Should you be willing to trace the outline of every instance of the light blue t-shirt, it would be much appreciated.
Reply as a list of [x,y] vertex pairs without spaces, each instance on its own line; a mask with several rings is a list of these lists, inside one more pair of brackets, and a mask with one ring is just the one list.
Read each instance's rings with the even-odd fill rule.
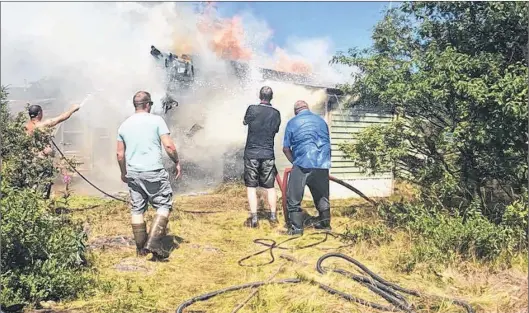
[[166,123],[160,116],[144,112],[134,114],[125,120],[119,127],[118,132],[117,140],[125,143],[125,152],[127,171],[141,172],[158,170],[163,168],[162,157],[162,149],[160,136],[166,134],[170,133]]

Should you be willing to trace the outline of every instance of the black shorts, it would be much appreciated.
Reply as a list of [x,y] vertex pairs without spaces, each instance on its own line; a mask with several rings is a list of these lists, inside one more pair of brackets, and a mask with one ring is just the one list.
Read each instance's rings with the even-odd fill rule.
[[275,183],[275,178],[277,173],[274,159],[252,159],[244,158],[244,179],[246,187],[260,187],[268,189],[273,188]]

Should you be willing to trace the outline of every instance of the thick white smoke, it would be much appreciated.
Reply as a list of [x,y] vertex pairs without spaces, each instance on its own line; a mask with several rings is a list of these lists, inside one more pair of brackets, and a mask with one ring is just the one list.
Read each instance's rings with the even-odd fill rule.
[[[271,55],[264,51],[272,33],[265,21],[258,20],[248,12],[240,16],[242,27],[232,24],[233,31],[216,33],[201,30],[205,22],[204,15],[196,13],[189,3],[1,3],[1,84],[21,85],[24,81],[34,81],[47,77],[56,77],[62,82],[59,88],[62,96],[70,102],[80,101],[89,93],[95,93],[91,100],[76,114],[78,123],[83,123],[85,131],[94,135],[97,127],[109,128],[110,143],[85,146],[94,159],[107,160],[103,163],[105,167],[93,181],[112,189],[120,189],[119,172],[114,157],[116,127],[133,112],[132,97],[137,90],[148,90],[153,96],[155,111],[160,112],[160,100],[165,93],[164,68],[156,65],[148,50],[153,44],[163,52],[190,53],[200,56],[200,75],[194,88],[177,99],[180,103],[169,120],[182,157],[210,170],[219,169],[212,174],[212,181],[218,181],[222,155],[234,147],[243,145],[246,134],[242,119],[247,106],[257,101],[259,88],[266,83],[274,89],[274,105],[282,112],[283,126],[292,114],[293,102],[303,98],[312,105],[320,105],[325,94],[289,84],[276,82],[264,82],[250,75],[244,87],[237,78],[229,73],[225,61],[219,58],[218,52],[232,41],[250,53],[249,64],[273,69],[282,63],[303,59],[310,64],[313,74],[321,84],[332,85],[341,82],[351,76],[327,66],[332,54],[332,45],[328,39],[292,39],[290,46],[277,50]],[[182,133],[197,122],[205,128],[191,139],[185,138]]]

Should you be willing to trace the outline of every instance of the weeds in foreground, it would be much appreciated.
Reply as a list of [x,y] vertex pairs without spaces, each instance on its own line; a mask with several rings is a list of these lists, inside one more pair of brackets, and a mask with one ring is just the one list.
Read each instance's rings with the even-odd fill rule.
[[[406,273],[400,268],[410,263],[410,253],[419,247],[410,229],[389,227],[374,209],[355,199],[333,201],[333,231],[344,234],[343,238],[330,239],[312,248],[301,250],[274,251],[276,262],[262,267],[239,267],[237,260],[265,248],[252,242],[258,238],[269,238],[279,242],[289,238],[280,233],[281,228],[273,228],[263,219],[260,229],[245,229],[242,224],[247,215],[244,189],[236,186],[232,190],[225,186],[225,190],[206,195],[175,198],[175,208],[169,225],[171,234],[180,238],[180,247],[173,252],[167,263],[152,263],[136,257],[132,246],[93,248],[90,260],[98,274],[92,293],[79,300],[61,303],[58,307],[85,312],[172,312],[182,301],[200,294],[242,283],[265,280],[285,261],[277,257],[284,252],[307,264],[286,264],[285,269],[275,278],[305,277],[308,282],[313,279],[368,300],[383,303],[384,301],[350,281],[331,274],[322,276],[315,272],[314,266],[318,256],[331,251],[338,251],[354,257],[383,277],[402,286],[418,290],[425,293],[465,299],[481,312],[495,312],[516,313],[527,306],[527,278],[527,260],[514,257],[510,268],[494,269],[486,262],[477,262],[472,259],[459,260],[455,263],[443,258],[435,262],[432,258],[418,259]],[[327,294],[309,283],[286,286],[273,285],[264,287],[238,312],[376,312]],[[73,218],[90,226],[88,246],[96,240],[119,236],[130,237],[128,207],[116,202],[100,201],[98,209],[89,209],[92,205],[89,199],[74,197],[71,201]],[[250,294],[251,289],[218,296],[205,302],[195,304],[188,310],[211,312],[230,312]],[[459,312],[459,308],[447,303],[432,302],[426,299],[411,299],[421,308],[418,312],[436,312],[440,313]],[[305,236],[297,242],[288,243],[288,249],[318,241],[315,237]],[[263,254],[247,261],[251,264],[266,263],[270,256]],[[183,211],[222,211],[211,214],[190,214]],[[315,215],[311,202],[305,202],[305,207]],[[154,212],[149,211],[148,221]],[[512,301],[515,294],[519,300]],[[314,231],[307,230],[308,236]],[[337,263],[341,268],[345,264]]]

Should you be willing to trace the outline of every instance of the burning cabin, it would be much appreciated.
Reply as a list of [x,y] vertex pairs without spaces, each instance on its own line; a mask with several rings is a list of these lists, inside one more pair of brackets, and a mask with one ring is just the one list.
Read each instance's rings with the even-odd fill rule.
[[[391,172],[380,173],[375,176],[364,174],[359,168],[354,166],[353,161],[345,158],[343,153],[339,148],[340,143],[354,141],[354,134],[371,125],[388,123],[392,121],[394,114],[375,108],[364,108],[356,106],[348,107],[347,99],[339,89],[319,84],[309,75],[305,75],[283,72],[265,68],[251,68],[249,64],[229,59],[228,66],[234,75],[239,78],[242,85],[251,76],[253,81],[275,81],[300,86],[308,90],[324,90],[326,95],[321,101],[324,102],[312,106],[310,110],[321,115],[329,125],[332,148],[332,162],[331,175],[336,177],[356,187],[368,196],[379,197],[389,196],[393,189],[393,177]],[[167,91],[163,104],[165,114],[169,114],[179,102],[178,95],[193,87],[194,79],[201,76],[201,67],[195,64],[196,58],[186,55],[179,57],[172,54],[163,54],[152,45],[150,54],[164,64],[167,69],[168,80]],[[243,157],[244,145],[233,149],[224,155],[223,181],[241,180],[243,173]],[[279,174],[283,173],[284,169],[291,166],[282,152],[282,140],[287,119],[283,116],[280,132],[276,136],[276,164]],[[331,193],[333,198],[356,196],[345,188],[335,184],[331,184]],[[188,132],[190,136],[204,128],[196,123]],[[194,172],[197,173],[200,166],[196,166]]]
[[[339,89],[318,84],[309,76],[282,72],[264,68],[253,69],[246,63],[234,61],[227,61],[232,72],[244,83],[245,77],[251,74],[254,80],[284,82],[311,90],[323,90],[326,96],[321,103],[312,107],[312,111],[318,113],[327,121],[330,130],[332,149],[332,175],[354,186],[368,196],[389,196],[393,189],[393,178],[391,173],[380,173],[375,176],[366,175],[353,165],[353,161],[345,158],[338,144],[354,140],[354,134],[371,125],[392,122],[393,114],[374,108],[349,107],[347,101]],[[118,180],[119,171],[115,159],[115,134],[120,121],[114,116],[99,116],[92,119],[88,110],[81,115],[74,115],[57,129],[55,141],[66,155],[73,156],[83,164],[78,169],[102,188],[112,192],[124,191],[124,187]],[[184,94],[184,90],[194,88],[195,77],[201,76],[201,71],[193,56],[178,56],[160,53],[155,47],[151,47],[151,53],[168,71],[166,94],[162,100],[163,114],[169,115],[178,110],[178,106],[186,105],[185,101],[180,102],[179,94]],[[42,80],[26,86],[13,86],[9,89],[12,112],[23,111],[27,102],[41,104],[48,117],[59,114],[72,103],[61,95],[61,89],[68,90],[68,82],[58,81]],[[224,154],[222,171],[224,181],[241,180],[243,171],[243,144],[232,149]],[[207,179],[208,173],[201,170],[201,164],[184,163],[184,179],[174,184],[179,192],[192,191],[193,181]],[[290,164],[281,151],[284,130],[287,117],[283,117],[282,125],[279,133],[276,137],[276,165],[280,175]],[[331,197],[336,198],[355,196],[348,189],[331,183]],[[74,175],[74,182],[78,182],[83,192],[98,193]],[[187,135],[191,136],[202,129],[202,125],[197,125],[188,130]]]

